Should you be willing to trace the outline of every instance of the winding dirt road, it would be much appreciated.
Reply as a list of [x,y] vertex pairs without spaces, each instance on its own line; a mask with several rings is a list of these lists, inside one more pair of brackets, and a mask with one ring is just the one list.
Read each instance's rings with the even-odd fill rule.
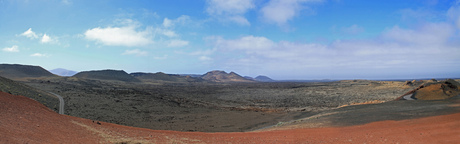
[[59,114],[64,114],[64,103],[65,105],[63,97],[61,97],[61,96],[51,92],[48,92],[56,96],[56,98],[57,96],[60,102],[59,109]]

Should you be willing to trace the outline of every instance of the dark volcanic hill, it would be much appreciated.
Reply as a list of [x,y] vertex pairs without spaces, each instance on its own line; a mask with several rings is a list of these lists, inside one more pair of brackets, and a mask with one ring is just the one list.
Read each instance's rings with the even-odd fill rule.
[[63,76],[72,76],[76,74],[78,72],[74,71],[65,69],[59,68],[51,70],[50,71],[50,72],[56,75]]
[[166,74],[161,72],[153,73],[146,73],[138,72],[129,74],[140,80],[145,81],[159,81],[178,82],[187,82],[198,81],[202,80],[200,78],[196,78],[189,76],[184,76],[173,74]]
[[122,70],[98,70],[96,71],[88,71],[80,72],[74,75],[73,77],[89,79],[104,80],[111,80],[127,82],[140,82],[140,80],[136,78]]
[[6,78],[13,79],[29,78],[46,77],[58,77],[43,68],[39,66],[22,65],[16,64],[0,64],[0,76],[2,76]]
[[274,82],[274,80],[266,76],[259,75],[261,76],[257,76],[255,79],[256,81],[265,82]]
[[255,81],[249,80],[233,72],[227,73],[224,71],[219,71],[215,70],[217,71],[211,71],[203,75],[201,78],[208,81],[217,82],[253,82]]

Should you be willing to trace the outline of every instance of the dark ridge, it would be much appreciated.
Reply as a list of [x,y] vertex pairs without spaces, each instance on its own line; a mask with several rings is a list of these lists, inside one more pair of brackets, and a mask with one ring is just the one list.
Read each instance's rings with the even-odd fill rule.
[[147,81],[160,81],[179,82],[187,82],[200,81],[200,78],[196,78],[189,76],[183,76],[175,74],[166,74],[161,72],[153,73],[147,73],[138,72],[134,73],[131,73],[132,76],[140,80]]
[[80,72],[74,75],[73,77],[80,78],[88,79],[105,80],[111,80],[127,82],[142,82],[138,79],[137,79],[131,75],[122,70],[98,70],[96,71],[88,71]]
[[39,66],[24,65],[14,64],[0,64],[0,76],[11,79],[29,78],[46,77],[58,77],[43,68]]

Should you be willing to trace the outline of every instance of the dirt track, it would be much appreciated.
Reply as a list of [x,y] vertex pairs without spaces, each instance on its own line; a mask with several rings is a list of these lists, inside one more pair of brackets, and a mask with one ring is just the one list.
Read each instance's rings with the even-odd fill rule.
[[[52,111],[35,101],[22,96],[14,96],[0,91],[0,143],[67,143],[71,142],[80,143],[460,143],[460,113],[406,120],[396,121],[385,121],[375,122],[363,125],[344,127],[315,128],[311,129],[305,128],[300,128],[270,131],[237,133],[213,133],[162,131],[130,127],[107,123],[102,122],[99,124],[90,120],[64,115],[60,115]],[[450,107],[458,108],[460,106],[457,102],[456,104],[449,104]]]

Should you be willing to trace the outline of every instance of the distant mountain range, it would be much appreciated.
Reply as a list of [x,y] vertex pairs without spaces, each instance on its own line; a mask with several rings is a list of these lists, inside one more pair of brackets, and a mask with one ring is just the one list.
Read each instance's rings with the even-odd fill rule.
[[78,73],[75,71],[65,69],[61,68],[57,68],[57,69],[50,70],[50,72],[56,75],[63,76],[72,76]]
[[79,78],[84,79],[107,80],[129,82],[206,82],[217,82],[221,83],[230,82],[270,82],[275,81],[266,76],[258,76],[255,78],[247,77],[243,77],[238,74],[234,72],[226,73],[228,72],[216,70],[208,72],[204,75],[190,74],[166,74],[161,72],[153,73],[149,73],[137,72],[129,74],[122,70],[98,70],[77,72],[61,68],[55,69],[48,71],[40,66],[36,66],[13,64],[0,64],[0,75],[7,78],[17,80],[22,80],[30,78],[49,77],[53,77],[58,78],[61,76]]

